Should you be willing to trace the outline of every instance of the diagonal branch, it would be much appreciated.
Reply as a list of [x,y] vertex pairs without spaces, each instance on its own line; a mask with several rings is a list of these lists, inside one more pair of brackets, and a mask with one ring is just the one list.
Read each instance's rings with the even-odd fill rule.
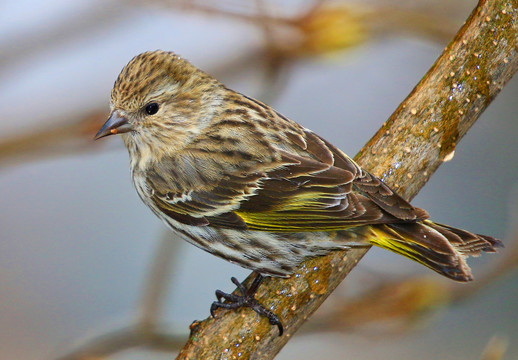
[[[518,5],[516,1],[491,0],[481,0],[469,18],[429,71],[389,119],[360,152],[356,158],[361,165],[381,178],[407,199],[414,197],[442,162],[451,159],[457,143],[499,92],[518,68],[517,45],[518,23]],[[357,248],[347,252],[341,251],[305,262],[291,279],[266,279],[256,297],[284,320],[286,335],[279,338],[277,328],[247,309],[236,311],[218,311],[216,318],[209,318],[193,326],[191,337],[176,359],[218,359],[223,358],[270,359],[274,357],[303,323],[323,302],[369,249]]]

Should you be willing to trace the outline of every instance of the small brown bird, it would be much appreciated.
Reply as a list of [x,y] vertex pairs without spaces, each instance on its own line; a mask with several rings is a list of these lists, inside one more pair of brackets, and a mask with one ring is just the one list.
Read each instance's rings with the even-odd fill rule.
[[212,314],[217,307],[232,308],[248,306],[265,316],[283,332],[280,320],[256,301],[254,296],[263,276],[285,276],[293,273],[298,265],[307,258],[323,255],[333,250],[373,244],[412,259],[447,277],[459,281],[473,280],[466,256],[495,251],[501,244],[500,240],[428,221],[426,211],[412,206],[381,181],[363,169],[344,153],[311,131],[290,120],[263,103],[232,90],[172,52],[154,51],[137,55],[123,69],[115,82],[111,95],[111,116],[97,134],[96,139],[120,133],[129,153],[133,182],[142,201],[177,234],[196,246],[229,261],[255,271],[258,275],[249,290],[232,278],[243,294],[238,296],[217,291],[217,300],[210,309]]

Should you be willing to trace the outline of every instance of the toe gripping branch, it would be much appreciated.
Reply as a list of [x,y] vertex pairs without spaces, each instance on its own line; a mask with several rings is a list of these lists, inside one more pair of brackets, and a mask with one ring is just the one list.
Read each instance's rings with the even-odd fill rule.
[[[283,326],[279,318],[271,311],[266,308],[255,299],[255,295],[263,278],[262,274],[258,274],[248,289],[234,277],[230,279],[237,287],[241,294],[242,295],[229,294],[217,289],[215,293],[218,300],[213,302],[210,309],[211,315],[215,317],[214,311],[219,308],[230,309],[237,309],[243,307],[248,307],[250,308],[260,315],[266,317],[269,321],[271,325],[276,325],[279,330],[279,336],[283,335]],[[222,301],[224,298],[225,302]]]

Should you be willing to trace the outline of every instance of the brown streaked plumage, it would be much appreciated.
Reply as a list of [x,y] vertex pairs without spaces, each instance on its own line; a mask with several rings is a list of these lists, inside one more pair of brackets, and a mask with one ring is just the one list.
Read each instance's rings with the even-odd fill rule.
[[335,249],[372,244],[386,248],[418,262],[454,280],[467,281],[473,278],[465,259],[469,255],[478,255],[481,251],[492,252],[502,244],[499,240],[431,222],[426,212],[409,204],[381,181],[364,170],[340,150],[309,130],[288,119],[263,103],[229,89],[212,77],[171,52],[155,51],[141,54],[132,59],[117,78],[111,96],[111,116],[95,138],[121,132],[130,155],[130,165],[137,192],[146,205],[174,231],[198,247],[264,275],[283,276],[290,274],[305,258],[322,255]]

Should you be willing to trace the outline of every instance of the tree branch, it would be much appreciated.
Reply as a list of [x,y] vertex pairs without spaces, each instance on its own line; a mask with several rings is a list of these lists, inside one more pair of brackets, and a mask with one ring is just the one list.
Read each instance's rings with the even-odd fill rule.
[[[518,29],[518,4],[514,1],[492,0],[481,0],[466,22],[429,71],[389,119],[360,152],[356,158],[361,165],[395,188],[406,200],[414,197],[442,162],[451,159],[458,142],[515,72],[518,67],[516,48]],[[257,295],[257,299],[282,318],[286,335],[279,337],[277,328],[248,309],[237,311],[217,311],[216,318],[209,318],[195,325],[187,343],[176,359],[239,359],[270,359],[274,357],[303,323],[320,305],[364,255],[369,248],[358,248],[348,251],[338,251],[326,256],[306,261],[290,279],[269,278],[264,281]]]

